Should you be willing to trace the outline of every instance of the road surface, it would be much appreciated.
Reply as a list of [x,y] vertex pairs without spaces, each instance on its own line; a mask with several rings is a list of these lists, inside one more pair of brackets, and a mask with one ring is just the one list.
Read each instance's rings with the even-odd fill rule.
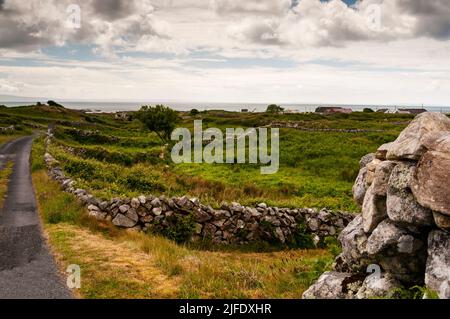
[[8,186],[7,195],[0,213],[0,298],[71,298],[72,294],[66,286],[64,281],[47,246],[42,234],[31,177],[29,160],[33,136],[27,136],[7,143],[0,147],[0,169],[10,159],[14,161],[13,169]]

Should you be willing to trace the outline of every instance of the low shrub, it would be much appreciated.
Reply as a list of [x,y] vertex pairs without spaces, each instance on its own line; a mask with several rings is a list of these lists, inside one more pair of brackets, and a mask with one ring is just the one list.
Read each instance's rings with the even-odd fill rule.
[[289,246],[294,248],[298,248],[309,249],[315,248],[314,237],[314,236],[308,229],[305,223],[303,222],[299,222],[296,230],[293,234],[292,238],[288,243]]
[[165,218],[165,223],[168,223],[164,225],[160,223],[156,224],[152,227],[152,231],[159,234],[178,243],[183,243],[187,242],[191,239],[194,234],[195,230],[195,222],[193,216],[190,214],[186,215],[178,214],[174,214]]

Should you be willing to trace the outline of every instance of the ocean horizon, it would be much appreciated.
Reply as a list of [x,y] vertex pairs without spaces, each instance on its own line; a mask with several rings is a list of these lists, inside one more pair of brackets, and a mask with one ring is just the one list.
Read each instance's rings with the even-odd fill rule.
[[[160,101],[114,102],[110,101],[104,102],[74,101],[63,101],[57,102],[68,108],[79,110],[85,110],[93,112],[108,112],[133,111],[138,111],[142,105],[150,105],[163,104],[172,108],[178,111],[188,111],[195,108],[200,111],[209,110],[242,111],[244,108],[250,112],[259,112],[264,111],[269,103],[229,103],[207,102],[168,102]],[[374,110],[385,109],[392,111],[401,108],[423,108],[428,111],[446,113],[450,113],[450,106],[428,106],[406,105],[389,105],[337,104],[332,104],[310,103],[306,104],[298,103],[284,103],[279,104],[287,111],[296,112],[314,112],[317,107],[325,106],[334,107],[343,107],[350,108],[354,111],[361,111],[365,108],[370,108]],[[33,102],[27,101],[0,101],[0,104],[9,107],[14,107],[34,104]]]

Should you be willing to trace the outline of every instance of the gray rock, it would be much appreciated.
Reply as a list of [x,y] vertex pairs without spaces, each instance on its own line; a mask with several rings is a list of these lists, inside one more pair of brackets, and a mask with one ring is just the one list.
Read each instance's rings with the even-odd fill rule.
[[397,279],[393,278],[388,274],[384,273],[385,274],[375,275],[377,274],[370,275],[365,279],[361,287],[358,291],[356,295],[357,299],[382,298],[393,298],[396,289],[400,289],[404,287],[402,285]]
[[130,208],[130,206],[128,205],[122,205],[119,207],[119,211],[123,214],[125,214]]
[[367,169],[368,168],[364,167],[362,168],[361,168],[354,184],[352,189],[353,195],[353,197],[355,201],[358,205],[362,206],[367,189],[366,185]]
[[275,230],[275,236],[280,242],[284,244],[286,240],[286,239],[282,230],[280,227],[276,227]]
[[130,208],[126,213],[125,216],[132,220],[132,221],[137,222],[138,222],[139,218],[139,217],[135,209],[134,208]]
[[366,183],[366,187],[368,188],[372,183],[375,176],[375,173],[376,169],[378,166],[382,161],[376,158],[374,159],[366,165],[367,170]]
[[448,187],[450,180],[450,132],[438,135],[441,136],[430,144],[428,149],[421,158],[417,166],[417,171],[411,187],[413,193],[417,201],[423,206],[445,215],[450,216],[450,187]]
[[106,210],[109,205],[109,202],[108,201],[104,201],[100,203],[99,208],[102,210]]
[[414,285],[420,285],[423,281],[423,275],[425,267],[426,253],[426,248],[421,239],[416,237],[406,229],[398,227],[391,221],[387,219],[381,223],[373,232],[367,241],[367,252],[374,261],[381,266],[383,270],[391,274],[395,278],[400,281]]
[[151,201],[150,205],[151,203],[152,207],[159,207],[161,206],[161,202],[159,198],[155,198]]
[[89,205],[88,208],[89,211],[100,211],[100,208],[94,205]]
[[152,209],[152,213],[156,216],[158,216],[162,214],[162,208],[160,207],[155,207]]
[[115,218],[112,221],[113,224],[119,227],[123,227],[128,228],[134,227],[137,223],[137,221],[135,221],[122,214],[117,214]]
[[393,169],[389,182],[386,205],[387,207],[387,213],[390,219],[398,223],[419,226],[429,226],[433,225],[433,218],[431,210],[420,205],[415,199],[409,187],[412,179],[414,168],[415,167],[410,164],[401,163]]
[[342,252],[336,260],[336,269],[343,272],[356,272],[365,271],[367,266],[374,261],[368,256],[366,248],[368,236],[363,229],[363,221],[361,215],[357,215],[347,226],[341,233],[338,238],[342,247]]
[[138,198],[132,198],[131,201],[131,207],[135,209],[136,209],[140,206],[140,202]]
[[382,196],[386,196],[387,192],[388,184],[389,179],[394,168],[397,164],[396,162],[392,161],[382,161],[377,167],[375,171],[373,183],[372,182],[373,187],[373,191],[375,195]]
[[446,232],[436,230],[431,232],[430,233],[428,239],[428,258],[426,263],[425,282],[427,287],[438,293],[439,297],[443,299],[450,299],[450,234]]
[[380,196],[374,193],[374,183],[368,189],[365,196],[362,208],[363,229],[366,233],[370,233],[376,228],[379,223],[387,217],[386,200],[385,196]]
[[315,284],[314,284],[307,290],[303,293],[302,298],[305,299],[348,299],[352,296],[350,287],[353,286],[357,287],[361,285],[362,281],[360,276],[356,276],[350,273],[345,273],[330,271],[332,272],[326,272],[322,274]]
[[439,113],[426,112],[419,115],[404,129],[396,140],[391,145],[387,154],[387,159],[407,159],[418,160],[426,150],[426,147],[424,138],[428,132],[450,131],[450,119],[443,114]]
[[142,203],[142,205],[146,204],[147,200],[145,196],[142,195],[138,197],[138,199],[141,205]]
[[401,236],[409,234],[405,230],[397,226],[391,221],[388,218],[378,225],[369,237],[367,243],[367,252],[371,255],[376,255],[380,253],[384,250],[390,247],[396,246]]
[[268,207],[266,203],[259,203],[257,206],[257,207],[265,209]]

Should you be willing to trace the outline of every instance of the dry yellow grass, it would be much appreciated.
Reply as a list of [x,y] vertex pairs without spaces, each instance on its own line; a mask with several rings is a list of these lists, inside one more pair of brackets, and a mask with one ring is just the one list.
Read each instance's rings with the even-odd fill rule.
[[175,277],[170,278],[155,266],[152,256],[131,247],[125,242],[119,242],[107,239],[100,235],[94,234],[88,230],[79,228],[78,226],[63,223],[54,225],[48,225],[46,229],[50,239],[50,243],[58,253],[56,255],[58,262],[64,270],[68,264],[77,264],[81,267],[82,275],[82,286],[79,292],[81,297],[102,298],[173,298],[178,295],[179,285],[179,280]]

